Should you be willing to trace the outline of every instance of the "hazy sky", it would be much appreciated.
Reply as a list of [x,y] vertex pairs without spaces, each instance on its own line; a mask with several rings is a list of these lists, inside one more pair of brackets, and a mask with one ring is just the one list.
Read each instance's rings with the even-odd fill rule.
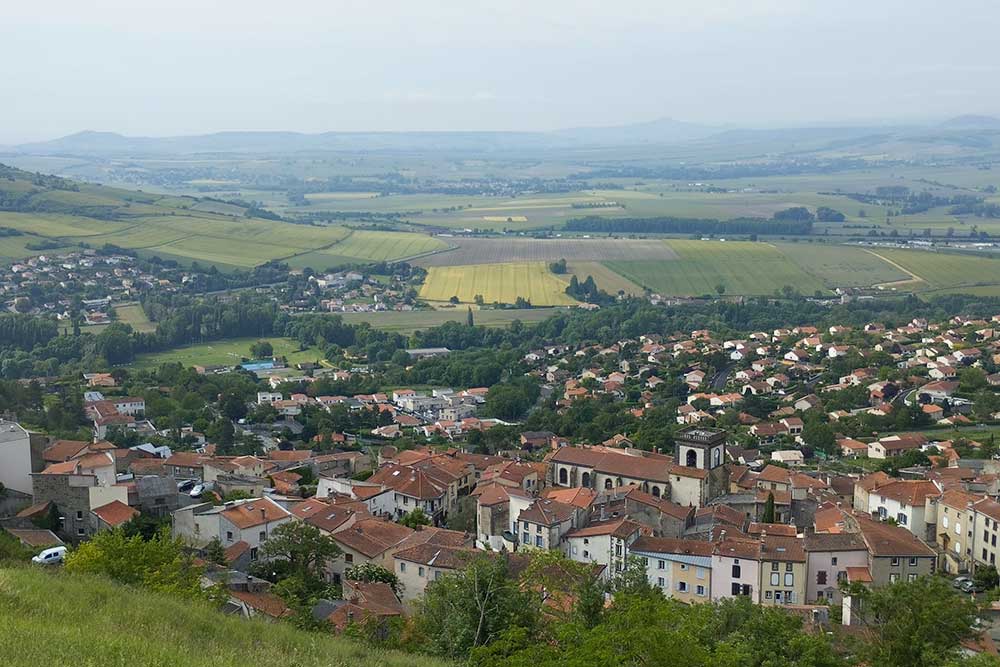
[[586,125],[611,125],[666,117],[711,124],[764,125],[881,119],[922,119],[969,113],[1000,114],[999,4],[990,0],[738,0],[508,0],[504,2],[408,0],[51,0],[35,3],[2,0],[0,11],[0,144],[50,138],[88,128],[144,135],[190,134],[227,129],[353,130],[464,129],[546,129]]

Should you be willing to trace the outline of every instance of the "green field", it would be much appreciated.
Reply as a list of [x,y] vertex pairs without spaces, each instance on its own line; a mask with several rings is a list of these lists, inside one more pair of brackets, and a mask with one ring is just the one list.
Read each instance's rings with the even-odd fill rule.
[[156,325],[149,320],[140,304],[136,303],[124,304],[115,306],[114,308],[118,321],[130,325],[135,331],[144,332],[150,332],[156,330]]
[[797,264],[791,261],[774,246],[765,243],[672,240],[668,243],[678,253],[679,259],[670,261],[621,261],[605,262],[609,268],[639,285],[647,287],[660,294],[679,296],[696,296],[716,293],[716,286],[722,284],[729,295],[750,295],[771,294],[787,285],[799,290],[802,294],[812,294],[816,291],[827,292],[822,280],[806,272]]
[[868,287],[881,283],[906,280],[909,275],[864,249],[853,246],[802,242],[794,243],[774,244],[782,254],[806,272],[822,281],[828,288],[841,287]]
[[420,297],[429,301],[446,302],[454,295],[463,303],[473,303],[476,295],[482,295],[486,302],[514,303],[519,296],[527,299],[534,305],[573,305],[577,302],[565,294],[567,281],[551,273],[546,262],[516,262],[518,263],[466,265],[462,266],[430,267],[426,280],[420,292]]
[[[131,366],[138,368],[153,368],[165,363],[180,363],[186,367],[197,365],[234,365],[240,363],[241,358],[249,358],[251,345],[260,339],[250,337],[225,340],[181,347],[161,352],[142,354],[138,355]],[[289,364],[320,360],[324,357],[319,350],[311,349],[300,352],[298,342],[288,338],[265,338],[272,344],[275,356],[287,358]]]
[[0,664],[10,667],[36,667],[42,665],[161,667],[249,667],[293,664],[300,667],[429,667],[449,664],[430,657],[384,651],[326,633],[296,629],[291,623],[248,620],[223,614],[207,604],[115,584],[106,579],[26,566],[10,566],[0,569],[0,624],[3,628],[3,639],[0,643]]
[[888,260],[896,263],[916,276],[917,280],[899,288],[921,291],[959,291],[987,296],[1000,295],[1000,257],[975,256],[966,254],[912,250],[874,248],[870,251]]
[[[354,324],[366,322],[379,329],[407,334],[420,330],[438,326],[450,321],[466,324],[467,312],[466,306],[459,306],[453,309],[428,310],[404,312],[387,311],[367,313],[344,313],[340,314],[344,321]],[[506,327],[516,320],[528,324],[540,322],[562,311],[562,308],[531,308],[533,309],[486,310],[474,310],[474,323],[479,326],[496,327]]]
[[353,230],[344,238],[323,249],[304,253],[291,257],[286,261],[294,268],[310,267],[317,270],[321,270],[343,264],[400,260],[447,248],[448,244],[443,241],[428,235],[418,233]]
[[644,292],[639,285],[610,269],[606,264],[595,261],[572,261],[567,264],[568,273],[574,275],[582,282],[589,276],[594,279],[599,289],[616,296],[620,290],[627,295],[640,295]]

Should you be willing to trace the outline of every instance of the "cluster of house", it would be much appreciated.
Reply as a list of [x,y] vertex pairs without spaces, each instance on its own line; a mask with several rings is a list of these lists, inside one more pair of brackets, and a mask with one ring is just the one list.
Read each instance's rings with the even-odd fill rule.
[[316,276],[310,276],[309,281],[324,295],[319,304],[320,311],[333,312],[351,312],[406,311],[414,310],[413,299],[407,299],[406,293],[409,287],[404,279],[394,274],[387,283],[364,275],[356,271],[343,271]]
[[346,396],[322,396],[312,397],[304,393],[293,393],[287,398],[279,391],[257,392],[257,405],[271,405],[283,418],[292,419],[301,414],[303,406],[316,405],[328,409],[334,406],[345,406],[352,410],[371,409],[391,415],[391,423],[373,430],[373,434],[383,438],[397,438],[407,429],[426,437],[440,435],[452,439],[466,435],[473,430],[482,431],[504,422],[498,419],[481,419],[474,416],[485,401],[488,388],[479,387],[456,391],[449,388],[436,388],[427,393],[421,393],[411,389],[397,389],[389,394],[381,393]]
[[[676,411],[678,425],[711,424],[725,413],[734,413],[738,424],[762,445],[801,440],[802,413],[824,410],[825,403],[845,389],[865,390],[849,407],[826,410],[826,418],[832,422],[856,415],[888,416],[903,404],[922,411],[933,425],[959,425],[971,423],[972,401],[961,393],[957,376],[962,369],[1000,363],[1000,314],[989,321],[958,317],[939,324],[916,318],[905,326],[889,329],[875,322],[857,329],[834,325],[822,331],[811,325],[750,334],[744,339],[719,339],[707,330],[694,330],[685,335],[647,334],[606,346],[551,346],[530,352],[523,359],[544,384],[543,392],[556,395],[562,409],[581,399],[601,395],[639,403],[631,412],[637,416],[663,400],[657,389],[666,384],[675,396],[679,383],[687,397]],[[765,397],[779,403],[766,421],[740,410],[749,397]],[[889,356],[895,369],[894,380],[885,380],[878,367],[864,361],[876,354]],[[829,381],[831,364],[843,364],[845,358],[862,360],[859,366]],[[1000,387],[1000,373],[986,375],[987,387]]]
[[[20,311],[54,314],[62,320],[69,320],[73,293],[86,292],[95,297],[82,300],[82,313],[85,324],[103,324],[110,321],[111,303],[134,300],[142,290],[154,288],[161,293],[177,291],[190,279],[192,274],[182,269],[158,275],[139,269],[134,258],[126,255],[101,255],[90,249],[55,255],[43,254],[0,267],[0,295],[13,307],[18,300],[27,299]],[[39,287],[57,297],[48,302],[35,303],[29,298],[32,292],[37,293]]]

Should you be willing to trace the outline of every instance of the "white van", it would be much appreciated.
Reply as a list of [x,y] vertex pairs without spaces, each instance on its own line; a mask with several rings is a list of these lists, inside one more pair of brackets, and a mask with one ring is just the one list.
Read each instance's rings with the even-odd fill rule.
[[59,546],[46,549],[41,552],[32,558],[33,563],[45,565],[50,565],[63,564],[67,550],[66,546]]

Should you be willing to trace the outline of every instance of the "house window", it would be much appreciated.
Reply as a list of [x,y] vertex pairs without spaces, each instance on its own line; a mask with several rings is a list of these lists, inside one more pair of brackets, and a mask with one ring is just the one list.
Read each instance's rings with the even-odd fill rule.
[[541,535],[536,535],[535,540],[535,546],[538,547],[542,547],[543,545],[543,539]]
[[836,566],[838,563],[838,557],[834,556],[832,557],[831,558],[831,565]]
[[698,585],[696,588],[696,594],[699,596],[705,596],[705,587],[702,585]]
[[531,543],[530,536],[530,534],[526,532],[525,531],[522,535],[522,543],[528,545]]
[[662,588],[665,587],[665,581],[663,577],[658,577],[657,580],[657,585]]
[[541,533],[542,531],[542,527],[539,523],[539,525],[536,525],[536,533]]
[[[619,544],[616,544],[615,550],[616,556],[621,557],[622,555],[622,546],[619,542]],[[682,569],[686,569],[683,567],[682,565]]]
[[907,525],[907,515],[904,513],[897,513],[897,521],[898,525],[903,526]]
[[683,571],[687,571],[688,569],[688,565],[683,563],[681,563],[680,566],[680,570]]
[[678,582],[678,591],[684,593],[688,592],[688,586],[687,582],[681,581],[682,582]]
[[775,586],[780,585],[780,573],[772,572],[770,576],[770,585]]
[[771,571],[775,572],[779,570],[779,564],[776,562],[772,562],[771,565]]
[[572,555],[576,555],[578,551],[578,550],[577,546],[573,545],[571,549]]
[[901,560],[897,557],[892,557],[890,563],[890,565],[894,567],[899,566]]
[[705,570],[702,568],[698,567],[697,569],[696,567],[696,577],[699,579],[704,579],[705,577]]
[[227,531],[226,534],[227,541],[233,541],[233,535],[232,531]]
[[436,580],[440,579],[441,573],[441,571],[436,571],[434,574],[434,579]]
[[589,538],[584,538],[583,542],[585,546],[586,545],[589,545]]
[[899,574],[897,573],[890,573],[889,579],[890,583],[895,583],[899,581]]
[[585,550],[584,549],[583,556],[586,560],[587,559],[590,557],[589,551]]
[[908,582],[912,582],[916,581],[917,577],[917,574],[913,573],[912,573],[908,575]]
[[401,573],[405,573],[406,569],[406,564],[405,562],[401,562],[400,565],[400,571]]
[[737,561],[732,567],[732,578],[741,578],[741,567]]
[[665,561],[663,560],[658,560],[658,569],[660,570],[664,570],[665,568]]
[[792,572],[793,570],[793,563],[789,562],[785,564],[785,571],[788,572]]
[[403,503],[404,505],[408,505],[409,504],[409,500],[408,497],[404,496],[403,499]]
[[76,520],[78,521],[82,521],[83,519],[83,512],[81,511],[77,511],[76,514]]
[[794,573],[786,573],[784,577],[784,585],[789,586],[794,586]]
[[917,566],[919,560],[915,557],[911,557],[909,560],[909,566],[913,567]]
[[260,531],[259,534],[259,541],[264,541],[268,538],[267,537],[266,531]]
[[78,536],[82,536],[85,535],[85,530],[83,527],[79,527],[78,529],[77,527],[77,534]]
[[250,549],[250,560],[252,561],[256,561],[258,556],[258,548],[254,547]]
[[765,592],[765,599],[769,599],[768,600],[772,599],[772,591],[769,590]]
[[418,569],[418,576],[423,577],[425,572],[425,570],[423,566],[419,566]]
[[741,587],[739,583],[738,583],[733,582],[731,588],[731,594],[734,596],[739,596],[741,593]]
[[346,563],[353,563],[353,554],[349,553],[344,553],[344,558]]
[[824,570],[817,571],[816,583],[819,585],[825,585],[827,582],[827,572]]

